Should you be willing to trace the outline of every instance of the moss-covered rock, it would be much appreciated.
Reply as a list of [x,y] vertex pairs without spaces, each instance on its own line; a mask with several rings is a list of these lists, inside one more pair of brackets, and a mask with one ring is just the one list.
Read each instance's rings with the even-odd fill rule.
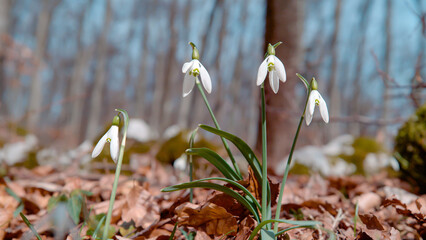
[[353,149],[353,153],[349,155],[343,154],[339,156],[340,158],[345,160],[346,162],[354,164],[356,167],[354,174],[358,174],[363,175],[365,174],[364,165],[364,161],[366,157],[369,153],[379,153],[384,152],[384,148],[374,139],[367,137],[357,137],[359,138],[355,138],[354,142],[352,144]]
[[[182,130],[178,134],[162,143],[156,157],[159,162],[164,163],[171,164],[184,153],[189,147],[189,136],[190,132],[186,130]],[[205,147],[215,151],[218,147],[206,139],[199,133],[194,144],[194,148]]]
[[420,192],[426,193],[426,180],[425,176],[426,170],[426,104],[422,105],[414,115],[410,117],[407,121],[399,130],[395,140],[395,148],[397,159],[399,163],[401,171],[401,177],[419,188]]

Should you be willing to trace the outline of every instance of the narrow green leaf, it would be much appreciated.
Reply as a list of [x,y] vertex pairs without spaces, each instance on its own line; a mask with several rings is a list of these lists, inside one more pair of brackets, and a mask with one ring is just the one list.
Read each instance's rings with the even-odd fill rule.
[[177,226],[178,222],[176,222],[173,229],[169,238],[169,240],[173,240],[175,233],[177,229]]
[[5,189],[7,193],[11,196],[17,201],[20,203],[22,202],[22,199],[18,196],[17,195],[14,191],[13,193],[13,190],[8,187],[5,188]]
[[358,236],[357,235],[357,231],[356,229],[358,217],[359,206],[359,202],[357,200],[355,209],[354,222],[354,237]]
[[106,217],[106,215],[103,215],[96,227],[96,228],[93,233],[92,236],[95,239],[97,239],[97,234],[104,222]]
[[169,192],[182,190],[190,188],[204,188],[213,189],[224,193],[234,198],[250,211],[258,222],[260,218],[258,213],[254,207],[242,196],[238,193],[224,186],[218,184],[206,182],[194,181],[195,182],[190,182],[172,186],[167,187],[162,189],[161,191],[164,192]]
[[207,148],[192,148],[186,150],[186,153],[189,154],[197,155],[202,157],[211,163],[227,178],[233,180],[240,180],[240,178],[236,172],[232,169],[224,159],[215,152]]
[[13,213],[13,217],[17,217],[19,213],[20,213],[22,212],[24,208],[24,204],[22,203],[20,203],[18,207],[17,207]]
[[303,82],[307,90],[309,89],[310,85],[309,83],[301,74],[297,73],[296,72],[297,77]]
[[293,227],[291,227],[283,230],[278,233],[282,234],[287,231],[293,229],[300,227],[316,227],[316,226],[321,224],[320,222],[314,221],[301,221],[276,219],[271,219],[269,220],[265,220],[258,224],[252,232],[249,238],[249,240],[252,240],[263,227],[264,226],[266,225],[274,222],[279,223],[285,223],[293,225],[296,225]]
[[261,206],[260,205],[257,201],[255,197],[251,194],[251,192],[242,185],[235,181],[229,179],[216,177],[211,177],[213,178],[208,178],[200,179],[193,182],[204,182],[213,180],[217,180],[226,182],[231,184],[238,188],[244,192],[248,198],[247,200],[254,206],[256,206],[259,210],[259,211],[261,210]]
[[262,180],[262,169],[259,161],[251,148],[241,139],[234,135],[224,131],[205,125],[199,125],[199,127],[207,131],[217,135],[225,138],[230,141],[237,147],[253,170],[254,174],[256,178],[261,184]]
[[38,240],[42,240],[42,239],[38,233],[37,232],[33,225],[32,225],[26,217],[21,211],[20,213],[19,213],[24,222],[30,229],[37,238]]
[[47,208],[48,212],[49,212],[55,208],[58,204],[60,202],[67,202],[68,200],[68,199],[63,193],[62,195],[51,197],[48,202]]
[[275,240],[275,235],[273,231],[264,229],[261,229],[260,233],[261,235],[261,239],[264,240]]
[[79,224],[80,216],[82,205],[82,199],[81,195],[74,194],[68,199],[67,204],[67,208],[70,215],[72,219],[76,225]]

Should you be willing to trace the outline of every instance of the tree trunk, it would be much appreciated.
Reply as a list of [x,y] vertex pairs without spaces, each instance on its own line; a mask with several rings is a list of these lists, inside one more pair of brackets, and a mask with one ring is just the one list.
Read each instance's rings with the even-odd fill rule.
[[36,64],[36,68],[32,77],[29,102],[28,112],[27,127],[31,130],[35,130],[37,125],[40,121],[43,99],[41,82],[42,76],[42,71],[44,63],[44,58],[46,54],[47,44],[47,38],[48,40],[50,22],[54,9],[60,1],[56,0],[44,0],[42,10],[38,18],[36,30],[36,34],[37,44],[35,49],[34,56]]
[[[361,115],[361,108],[362,108],[360,100],[361,94],[361,87],[363,83],[361,76],[362,74],[365,52],[365,42],[366,38],[367,24],[370,18],[369,19],[370,13],[369,15],[371,5],[370,0],[366,0],[363,4],[362,9],[360,16],[360,22],[357,31],[359,34],[359,44],[357,54],[357,58],[355,76],[353,82],[354,87],[354,91],[352,101],[353,107],[353,111],[352,115]],[[361,128],[360,123],[352,123],[350,130],[352,135],[357,136],[361,135]]]
[[[392,37],[392,27],[391,23],[393,15],[392,12],[392,0],[388,0],[386,6],[385,34],[386,34],[385,50],[384,61],[384,71],[386,75],[383,79],[384,82],[383,101],[382,119],[385,121],[389,118],[390,112],[389,114],[390,108],[390,85],[391,83],[388,77],[391,75],[390,71],[391,59]],[[377,135],[377,139],[379,142],[386,143],[387,137],[387,130],[386,125],[382,125],[378,131]]]
[[111,5],[110,1],[106,1],[106,11],[105,15],[103,28],[101,34],[99,38],[97,51],[98,53],[97,65],[96,70],[94,83],[92,93],[89,112],[88,125],[86,131],[86,138],[91,140],[95,137],[98,132],[100,128],[100,118],[102,113],[103,99],[103,94],[105,86],[106,80],[106,64],[108,55],[107,50],[108,47],[107,38],[109,31],[109,27],[111,20],[112,16],[112,12]]
[[0,100],[0,110],[3,114],[7,114],[8,112],[7,108],[7,104],[5,104],[6,97],[5,96],[7,91],[5,91],[7,86],[6,82],[6,78],[4,70],[4,63],[5,59],[4,52],[5,47],[4,44],[5,44],[4,37],[8,34],[9,26],[9,17],[11,5],[11,1],[9,0],[0,0],[0,88],[2,92],[1,91]]
[[[268,151],[268,160],[271,164],[268,166],[273,167],[282,161],[284,157],[288,154],[296,128],[296,124],[293,116],[286,112],[293,109],[301,112],[303,107],[301,103],[294,102],[295,96],[294,88],[298,80],[295,74],[300,70],[299,66],[303,59],[302,39],[304,16],[304,0],[284,0],[268,0],[267,4],[265,40],[265,53],[268,43],[274,44],[279,41],[284,43],[276,49],[276,56],[281,59],[285,67],[287,75],[287,82],[281,85],[278,93],[274,94],[272,90],[269,86],[268,79],[265,80],[266,100],[266,112]],[[256,147],[257,151],[261,152],[262,147],[261,132],[259,129]],[[259,127],[260,125],[260,115],[259,117]],[[258,91],[261,91],[259,86]]]
[[[328,88],[328,92],[330,99],[329,105],[330,107],[329,111],[331,116],[341,116],[341,102],[340,104],[341,99],[339,89],[337,82],[339,53],[338,50],[338,38],[340,30],[340,18],[342,6],[342,0],[336,0],[335,12],[334,19],[334,30],[331,41],[332,55],[331,71],[330,82]],[[329,127],[329,136],[327,137],[333,138],[340,134],[340,130],[341,124],[335,122],[333,127]]]

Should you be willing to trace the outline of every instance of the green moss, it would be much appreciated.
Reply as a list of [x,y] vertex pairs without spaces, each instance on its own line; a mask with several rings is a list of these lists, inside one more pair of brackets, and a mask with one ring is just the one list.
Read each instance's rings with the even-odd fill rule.
[[426,192],[426,180],[425,176],[426,170],[426,104],[422,105],[414,115],[410,117],[407,121],[399,130],[395,140],[395,145],[396,157],[399,163],[401,171],[401,178],[402,178],[417,186],[422,193]]
[[310,169],[306,166],[297,162],[293,165],[293,166],[290,171],[291,174],[302,175],[309,175],[310,173]]
[[[171,163],[182,155],[185,151],[185,150],[189,148],[189,137],[188,139],[189,131],[181,131],[175,136],[166,141],[161,145],[159,150],[156,156],[157,160],[162,163],[166,163],[170,164]],[[194,148],[198,148],[203,147],[209,148],[215,151],[219,148],[199,134],[198,136],[199,140],[194,143]]]
[[384,152],[384,148],[377,142],[373,139],[368,137],[359,137],[354,140],[352,146],[354,150],[354,151],[352,155],[339,155],[339,157],[349,163],[351,163],[355,165],[356,166],[356,170],[354,174],[359,174],[364,175],[365,173],[363,163],[364,160],[369,153],[377,153]]
[[37,150],[35,150],[30,152],[29,151],[27,158],[23,161],[17,163],[13,166],[22,167],[24,167],[28,169],[32,169],[38,166],[39,166],[36,155],[37,155]]

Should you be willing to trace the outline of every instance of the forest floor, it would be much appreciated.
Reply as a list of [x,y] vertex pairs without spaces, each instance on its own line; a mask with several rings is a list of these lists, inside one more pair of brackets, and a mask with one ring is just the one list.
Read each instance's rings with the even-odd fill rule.
[[[307,228],[299,228],[288,231],[285,239],[383,239],[426,239],[426,195],[411,194],[409,185],[384,173],[369,177],[357,176],[324,178],[318,175],[290,175],[285,190],[281,218],[296,220],[313,220],[321,222],[322,226],[315,229]],[[208,189],[195,189],[193,203],[189,203],[189,191],[166,193],[161,192],[161,188],[174,184],[185,182],[185,176],[168,166],[157,165],[153,168],[149,167],[141,167],[128,176],[120,176],[116,200],[114,206],[112,221],[115,239],[169,239],[176,222],[178,226],[174,239],[191,239],[191,235],[185,238],[184,234],[193,235],[196,240],[219,239],[233,239],[244,240],[248,238],[256,223],[245,208],[229,196]],[[98,173],[80,174],[78,170],[71,167],[60,171],[48,166],[41,166],[31,169],[12,167],[6,168],[6,174],[0,181],[0,239],[36,239],[20,216],[21,211],[44,239],[73,239],[90,239],[89,235],[96,231],[97,224],[108,208],[114,175]],[[243,183],[258,197],[258,184],[247,177]],[[271,184],[273,192],[278,190],[278,184]],[[271,183],[278,182],[280,178],[272,176]],[[357,219],[355,217],[357,202],[359,211]],[[291,225],[281,224],[283,228]]]

